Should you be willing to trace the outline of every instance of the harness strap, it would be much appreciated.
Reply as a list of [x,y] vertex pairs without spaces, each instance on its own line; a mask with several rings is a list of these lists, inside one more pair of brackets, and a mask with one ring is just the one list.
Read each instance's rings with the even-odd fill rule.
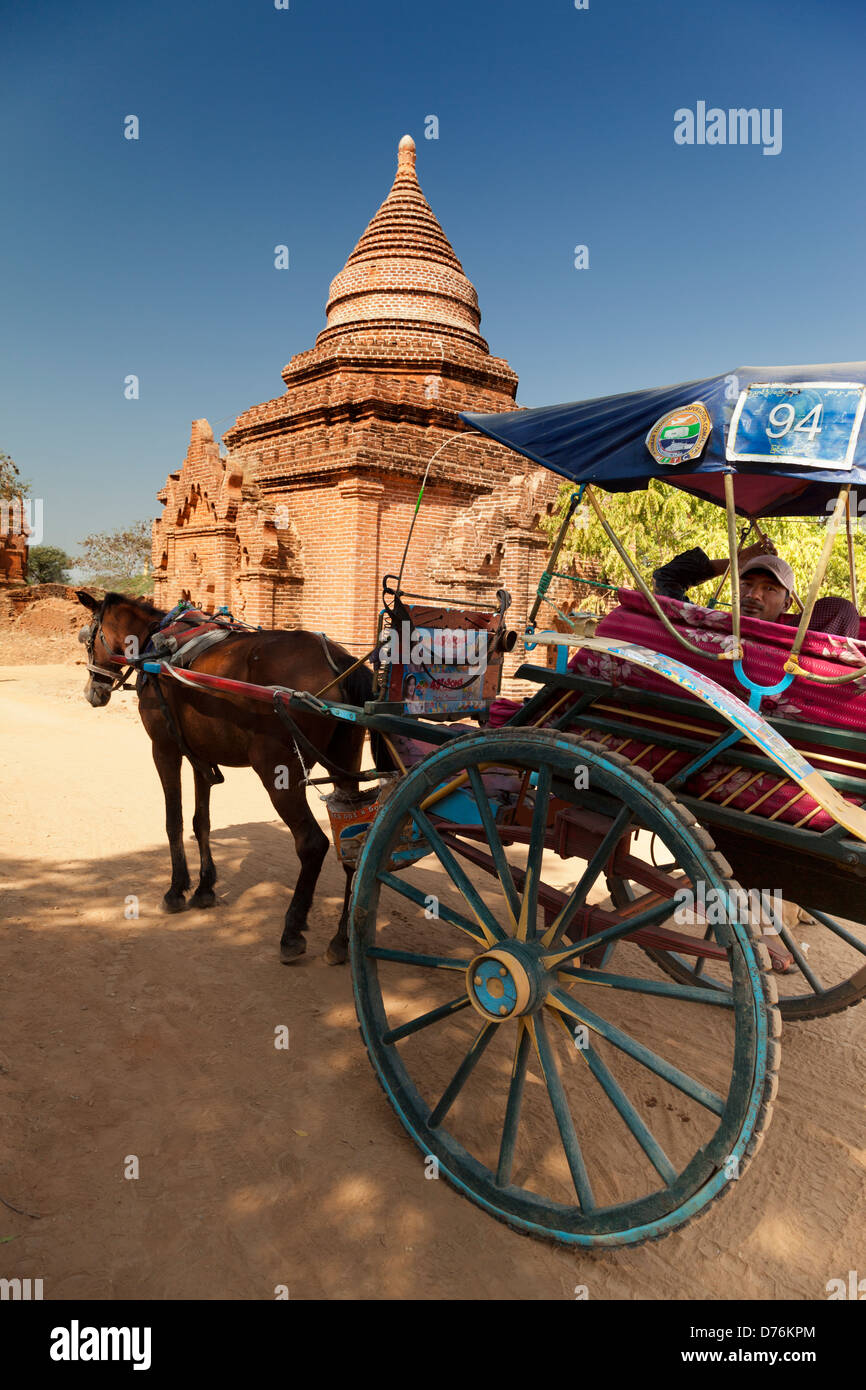
[[204,762],[196,757],[190,749],[173,716],[159,682],[159,677],[142,672],[143,680],[152,679],[161,711],[171,735],[178,746],[181,752],[206,781],[210,787],[224,782],[224,777],[219,767]]
[[345,769],[330,759],[302,733],[286,707],[281,691],[274,691],[273,708],[275,713],[290,733],[303,768],[305,772],[305,782],[310,780],[306,775],[306,766],[301,752],[303,748],[312,764],[319,763],[330,772],[342,778],[358,782],[378,780],[389,774],[377,769],[373,769],[366,772],[355,772]]
[[319,632],[318,635],[320,639],[325,657],[335,674],[333,678],[316,692],[317,697],[321,696],[326,691],[332,688],[335,684],[366,663],[375,653],[379,643],[343,670],[339,670],[328,649],[327,640],[324,633]]
[[219,628],[192,636],[181,645],[173,656],[169,658],[169,664],[181,667],[188,668],[195,659],[212,646],[223,641],[232,634],[229,629]]

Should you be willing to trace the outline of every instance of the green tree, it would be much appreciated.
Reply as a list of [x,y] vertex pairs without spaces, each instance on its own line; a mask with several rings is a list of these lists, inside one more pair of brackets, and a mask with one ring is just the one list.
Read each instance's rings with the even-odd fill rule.
[[[594,487],[595,495],[613,532],[633,557],[641,574],[651,586],[652,571],[683,550],[700,545],[712,559],[728,556],[727,523],[724,508],[702,500],[669,485],[652,479],[645,491],[611,494]],[[589,502],[583,502],[575,515],[556,568],[563,573],[569,566],[580,574],[582,561],[598,581],[616,586],[635,587],[635,582],[605,534]],[[759,524],[794,570],[798,593],[805,599],[826,535],[826,518],[793,518],[762,518]],[[847,544],[843,527],[836,539],[820,593],[850,596]],[[858,586],[858,608],[863,612],[866,601],[866,535],[861,518],[852,535]],[[574,486],[561,486],[552,515],[540,522],[552,543],[559,528]],[[688,591],[695,602],[706,603],[720,582],[715,579]],[[610,597],[597,590],[599,596],[580,605],[589,611],[609,607]],[[738,534],[742,544],[750,523],[738,517]],[[730,602],[730,589],[726,581],[719,601]],[[752,530],[745,543],[750,545],[760,537]]]
[[83,539],[81,554],[76,559],[76,564],[92,573],[92,584],[109,590],[115,589],[134,594],[141,594],[149,591],[151,583],[151,524],[147,521],[140,521],[112,532],[95,533]]
[[61,548],[45,545],[30,547],[28,554],[27,576],[28,582],[35,584],[57,582],[62,583],[67,581],[66,571],[74,564],[72,560]]

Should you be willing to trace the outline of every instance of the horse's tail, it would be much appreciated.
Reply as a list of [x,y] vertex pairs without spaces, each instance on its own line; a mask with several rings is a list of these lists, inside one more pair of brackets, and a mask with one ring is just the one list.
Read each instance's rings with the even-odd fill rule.
[[[348,672],[339,684],[346,702],[363,707],[365,702],[374,698],[375,692],[375,683],[372,669],[365,663]],[[379,731],[370,729],[371,747],[375,767],[384,771],[396,771],[397,767],[384,739]]]

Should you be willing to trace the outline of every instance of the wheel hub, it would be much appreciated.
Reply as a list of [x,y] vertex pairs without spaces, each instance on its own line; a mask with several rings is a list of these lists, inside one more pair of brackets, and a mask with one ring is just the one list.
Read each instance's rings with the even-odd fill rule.
[[492,949],[475,958],[468,967],[466,974],[468,995],[473,1007],[487,1020],[502,1021],[532,1012],[540,1000],[543,969],[539,961],[528,951],[510,945]]

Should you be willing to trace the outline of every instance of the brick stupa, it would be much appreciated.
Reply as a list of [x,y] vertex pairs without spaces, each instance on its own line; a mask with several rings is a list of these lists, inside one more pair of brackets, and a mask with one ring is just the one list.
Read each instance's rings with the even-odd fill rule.
[[381,575],[397,571],[423,474],[434,453],[455,434],[432,465],[403,580],[407,590],[436,591],[457,605],[492,599],[500,585],[512,591],[517,613],[525,612],[527,595],[543,565],[545,543],[535,524],[555,492],[554,480],[492,442],[466,429],[457,418],[458,410],[502,411],[515,409],[516,375],[505,360],[492,356],[481,334],[477,295],[417,182],[415,141],[407,134],[400,142],[394,184],[329,289],[326,323],[313,348],[294,356],[282,372],[285,394],[245,411],[224,437],[228,456],[222,457],[206,420],[194,421],[188,456],[159,495],[166,511],[154,525],[155,599],[166,608],[185,596],[208,609],[224,603],[249,622],[320,629],[360,654],[374,641]]

